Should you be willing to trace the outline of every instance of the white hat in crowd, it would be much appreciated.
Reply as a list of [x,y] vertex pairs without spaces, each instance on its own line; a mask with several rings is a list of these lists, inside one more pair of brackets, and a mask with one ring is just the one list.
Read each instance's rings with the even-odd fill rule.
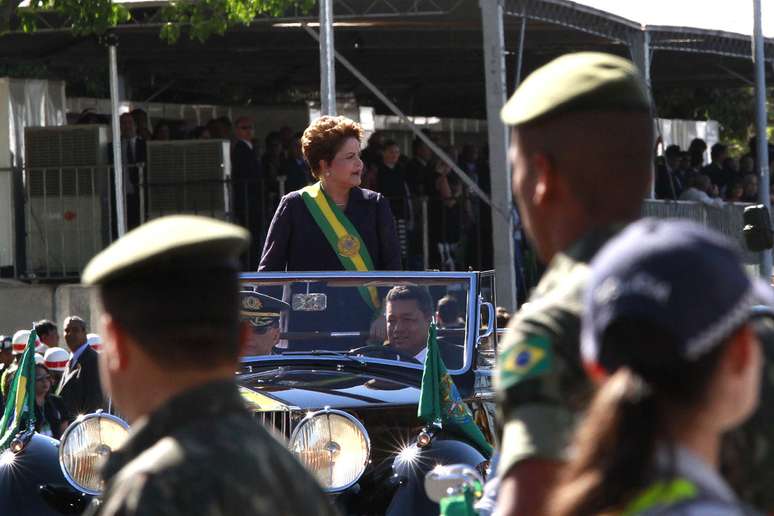
[[35,365],[38,366],[45,366],[45,360],[43,355],[39,353],[35,353],[34,357],[35,359]]
[[88,333],[87,336],[87,344],[91,347],[96,351],[101,351],[102,347],[102,343],[100,335],[95,333]]
[[[12,354],[15,355],[23,353],[25,349],[28,342],[31,331],[29,330],[18,330],[14,335],[12,341]],[[36,340],[36,348],[39,343],[39,340]]]
[[47,345],[38,340],[36,340],[35,348],[35,352],[42,355],[49,349]]
[[62,348],[58,347],[51,347],[46,352],[44,357],[45,361],[45,365],[49,370],[57,372],[64,372],[71,355],[69,352]]

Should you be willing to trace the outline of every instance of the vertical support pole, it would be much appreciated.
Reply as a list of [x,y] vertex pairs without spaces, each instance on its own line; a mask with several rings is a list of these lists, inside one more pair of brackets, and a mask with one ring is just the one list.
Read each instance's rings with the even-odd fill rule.
[[516,307],[516,285],[513,228],[513,222],[510,215],[512,210],[511,177],[507,156],[508,140],[508,132],[499,115],[500,110],[506,101],[505,56],[502,0],[480,0],[480,5],[482,21],[486,92],[486,97],[492,202],[493,207],[491,211],[493,232],[494,262],[497,275],[496,290],[496,298],[500,305],[512,312]]
[[321,115],[336,115],[336,96],[335,73],[335,53],[333,23],[333,0],[320,0],[319,5],[320,41],[319,39],[320,57],[321,85],[320,95],[321,103]]
[[[771,206],[769,193],[770,189],[770,173],[768,151],[768,144],[766,128],[767,124],[765,69],[764,41],[762,31],[762,15],[761,0],[754,0],[754,24],[753,41],[755,73],[756,123],[756,155],[759,172],[759,194],[760,202],[770,210]],[[760,274],[766,282],[770,282],[772,270],[772,250],[766,250],[760,253]]]
[[117,60],[117,37],[114,35],[110,35],[108,40],[109,58],[109,74],[111,105],[111,122],[113,157],[117,225],[117,230],[119,238],[125,234],[126,230],[125,203],[123,176],[123,159],[121,145],[119,111]]
[[516,74],[515,83],[515,88],[518,88],[521,82],[522,71],[523,65],[524,43],[526,27],[527,18],[526,17],[526,12],[522,12],[521,26],[520,30],[518,51],[517,52]]
[[[651,62],[650,33],[644,30],[637,30],[631,34],[628,42],[631,58],[635,65],[638,67],[648,89],[649,94],[652,100],[651,67]],[[649,199],[655,199],[655,167],[651,171],[651,177]],[[655,118],[655,107],[654,112],[650,114]]]

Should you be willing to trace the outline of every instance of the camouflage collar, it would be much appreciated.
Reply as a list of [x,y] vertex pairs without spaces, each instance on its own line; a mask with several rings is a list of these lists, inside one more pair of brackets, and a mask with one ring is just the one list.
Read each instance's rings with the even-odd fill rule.
[[575,261],[585,262],[589,262],[606,243],[611,238],[625,227],[627,224],[618,223],[594,228],[587,232],[560,254],[566,255]]
[[246,414],[245,405],[233,380],[219,380],[207,383],[178,395],[168,401],[151,414],[141,418],[132,425],[129,439],[120,449],[113,452],[102,470],[103,479],[107,482],[136,457],[166,436],[183,431],[186,426],[203,419],[215,420],[230,414],[242,412]]

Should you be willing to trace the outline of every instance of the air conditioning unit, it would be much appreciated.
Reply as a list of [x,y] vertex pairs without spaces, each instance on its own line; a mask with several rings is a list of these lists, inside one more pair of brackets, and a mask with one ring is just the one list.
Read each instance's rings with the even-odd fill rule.
[[198,214],[229,221],[231,215],[230,198],[231,165],[230,158],[230,142],[223,140],[186,140],[182,141],[163,141],[147,142],[146,196],[147,202],[146,212],[149,219],[171,214]]
[[101,125],[82,125],[54,127],[29,127],[25,129],[25,175],[27,246],[27,273],[40,276],[77,277],[87,262],[110,242],[109,175],[113,169],[108,165],[109,127]]

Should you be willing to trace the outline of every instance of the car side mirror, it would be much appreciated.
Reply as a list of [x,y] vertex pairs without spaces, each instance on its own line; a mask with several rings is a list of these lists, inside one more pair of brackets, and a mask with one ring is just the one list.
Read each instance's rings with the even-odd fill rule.
[[484,481],[480,473],[474,468],[465,464],[454,464],[452,465],[439,465],[425,475],[425,491],[428,497],[434,502],[439,503],[445,497],[462,493],[466,490],[470,490],[476,499],[481,497]]
[[743,233],[746,245],[749,250],[755,252],[763,251],[774,247],[774,232],[772,228],[771,218],[768,210],[763,204],[751,206],[745,208],[743,214],[743,220],[744,224]]

